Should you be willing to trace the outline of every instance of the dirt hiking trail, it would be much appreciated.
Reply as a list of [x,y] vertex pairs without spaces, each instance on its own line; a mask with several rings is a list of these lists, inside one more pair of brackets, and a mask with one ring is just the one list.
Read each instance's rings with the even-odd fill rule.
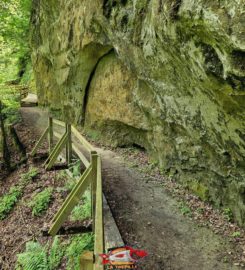
[[[177,201],[169,195],[159,181],[153,179],[127,166],[123,158],[113,151],[96,148],[102,157],[103,167],[103,189],[119,229],[126,244],[136,248],[145,249],[150,255],[141,262],[138,269],[147,270],[230,270],[243,269],[230,263],[225,263],[224,260],[227,250],[232,250],[232,246],[221,237],[215,234],[210,230],[204,227],[199,227],[196,223],[180,213]],[[32,108],[22,108],[21,111],[24,123],[40,135],[47,125],[47,113],[40,109],[34,107]]]

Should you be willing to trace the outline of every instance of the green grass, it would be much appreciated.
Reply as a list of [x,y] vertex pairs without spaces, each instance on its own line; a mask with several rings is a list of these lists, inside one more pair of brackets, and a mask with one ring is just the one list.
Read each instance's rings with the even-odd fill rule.
[[18,201],[22,194],[22,188],[20,187],[12,187],[8,193],[1,198],[0,199],[0,220],[1,220],[5,219],[12,210],[15,205]]
[[43,191],[33,196],[28,204],[29,207],[31,207],[33,216],[40,216],[44,213],[43,212],[47,210],[52,197],[53,188],[45,188]]

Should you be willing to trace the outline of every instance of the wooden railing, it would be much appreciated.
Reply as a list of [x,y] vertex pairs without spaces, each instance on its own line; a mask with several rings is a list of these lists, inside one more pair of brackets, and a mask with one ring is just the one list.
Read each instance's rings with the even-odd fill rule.
[[[91,214],[93,222],[92,226],[94,235],[94,253],[85,252],[81,257],[81,269],[92,270],[102,270],[105,268],[100,263],[99,254],[103,254],[105,245],[104,242],[103,207],[102,179],[101,166],[101,158],[90,143],[84,138],[74,126],[52,118],[49,118],[49,123],[47,127],[31,153],[31,156],[35,156],[38,149],[47,136],[49,143],[49,156],[44,165],[47,170],[51,169],[61,152],[65,147],[66,159],[68,165],[71,161],[73,150],[86,168],[84,172],[76,185],[70,193],[63,204],[54,217],[49,232],[50,236],[55,236],[59,231],[62,225],[78,202],[81,200],[82,196],[89,186],[91,190]],[[82,148],[90,155],[90,160],[86,157],[81,148]],[[63,135],[55,130],[56,126],[64,133]],[[54,145],[54,137],[59,138],[55,147]]]

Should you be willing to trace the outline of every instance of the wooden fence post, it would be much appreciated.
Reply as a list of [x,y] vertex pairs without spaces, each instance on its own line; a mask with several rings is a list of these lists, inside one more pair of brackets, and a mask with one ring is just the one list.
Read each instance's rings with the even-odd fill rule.
[[98,155],[96,151],[91,151],[91,163],[92,167],[91,182],[91,214],[93,221],[93,232],[95,228],[95,219],[96,205],[96,201],[97,183],[97,169],[98,159]]
[[68,165],[71,164],[72,154],[72,145],[71,130],[71,126],[70,124],[66,124],[66,131],[68,136],[66,148],[66,160]]
[[81,268],[79,269],[84,270],[93,270],[93,263],[94,259],[92,258],[94,257],[93,252],[87,251],[85,251],[82,255],[80,259]]
[[97,162],[97,169],[96,184],[97,182],[96,191],[97,194],[96,197],[95,223],[94,240],[94,245],[95,261],[94,270],[104,270],[104,266],[101,263],[101,258],[97,255],[103,254],[104,252],[105,247],[104,242],[104,232],[103,211],[103,201],[102,180],[102,172],[101,159],[98,155]]
[[52,151],[53,145],[53,118],[51,117],[49,117],[49,153],[53,152]]

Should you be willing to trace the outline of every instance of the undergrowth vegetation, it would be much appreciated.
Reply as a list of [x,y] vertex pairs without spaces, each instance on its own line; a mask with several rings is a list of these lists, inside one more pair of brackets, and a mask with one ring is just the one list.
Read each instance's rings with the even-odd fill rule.
[[31,0],[18,0],[8,1],[4,0],[0,2],[0,70],[0,83],[11,80],[21,80],[21,78],[25,72],[27,64],[30,62],[29,37],[30,16],[31,6]]
[[28,172],[21,175],[21,183],[23,184],[27,184],[31,181],[35,179],[39,172],[37,168],[34,167],[30,167],[29,171]]
[[92,234],[83,234],[85,235],[77,236],[73,236],[71,240],[71,242],[68,246],[66,250],[65,256],[67,260],[67,270],[79,270],[80,268],[80,257],[83,251],[92,251],[94,247],[93,246],[93,240],[94,238]]
[[[19,99],[20,95],[15,87],[6,86],[0,85],[0,165],[8,171],[10,172],[13,165],[11,162],[11,152],[16,144],[16,136],[14,136],[9,127],[10,126],[20,121],[20,114],[19,110],[20,104]],[[21,150],[17,148],[17,146],[16,149]],[[15,142],[13,143],[10,142]]]
[[0,88],[0,98],[4,106],[4,108],[2,112],[4,114],[6,122],[6,124],[11,124],[19,121],[20,119],[20,115],[18,110],[20,106],[19,98],[20,100],[20,95],[15,87],[13,87],[1,85]]
[[37,176],[38,172],[39,171],[35,168],[31,167],[27,173],[21,175],[19,184],[15,186],[10,188],[9,192],[4,195],[4,196],[0,198],[0,220],[2,220],[6,218],[11,211],[15,205],[19,200],[21,197],[23,193],[23,190],[27,184],[29,184],[31,180],[32,180]]
[[11,157],[12,154],[11,149],[12,145],[10,141],[16,137],[5,126],[14,124],[20,120],[19,106],[20,100],[20,96],[18,84],[33,86],[34,80],[31,64],[30,50],[29,46],[30,20],[32,0],[11,0],[13,1],[2,0],[0,3],[0,167],[4,169],[3,173],[5,177],[5,171],[9,173],[13,169]]
[[22,195],[22,191],[21,187],[12,187],[9,192],[0,199],[0,219],[2,220],[6,218],[11,211],[14,206],[17,202],[21,196]]
[[[81,202],[77,205],[74,208],[72,212],[70,217],[71,221],[82,221],[90,217],[91,217],[91,193],[89,189],[84,193],[84,194],[81,199]],[[81,165],[78,161],[73,167],[69,169],[72,171],[72,177],[70,177],[64,172],[60,172],[57,178],[57,180],[66,178],[65,179],[65,183],[63,187],[60,187],[56,190],[59,192],[71,192],[71,191],[75,186],[76,185],[80,175],[81,175]]]
[[91,215],[91,200],[90,191],[86,191],[81,201],[81,203],[74,208],[71,214],[71,220],[74,221],[79,221],[89,218]]
[[87,234],[85,235],[73,236],[68,240],[62,240],[56,236],[52,244],[48,243],[45,245],[40,244],[42,243],[32,241],[27,243],[25,252],[17,255],[17,261],[15,269],[18,270],[58,270],[62,262],[65,261],[67,270],[80,270],[80,257],[83,251],[93,251],[93,234]]
[[39,242],[35,242],[31,241],[26,244],[26,251],[22,253],[17,255],[17,257],[16,270],[53,270],[58,269],[65,251],[64,246],[60,241],[58,237],[55,237],[55,238],[50,248],[49,247],[47,243],[44,247]]
[[[25,250],[17,255],[17,259],[14,263],[13,269],[18,270],[56,270],[60,269],[75,270],[80,270],[80,258],[83,251],[93,251],[94,237],[92,233],[87,233],[89,234],[76,235],[61,237],[63,236],[57,236],[52,240],[41,236],[40,238],[32,238],[36,240],[28,241],[26,244]],[[43,187],[41,191],[35,192],[40,186],[38,181],[44,180],[41,171],[34,167],[30,167],[26,173],[21,174],[17,183],[9,191],[9,192],[0,199],[0,219],[5,219],[22,197],[23,199],[16,210],[17,212],[23,206],[31,207],[33,220],[36,220],[36,216],[40,217],[49,207],[50,203],[58,194],[59,199],[63,195],[59,192],[70,192],[73,187],[77,183],[77,179],[69,176],[63,172],[60,173],[56,179],[57,183],[57,187]],[[91,201],[90,190],[88,190],[81,199],[81,203],[74,208],[70,217],[71,221],[80,221],[90,217],[91,215]],[[24,191],[28,185],[28,190],[33,190],[34,193],[26,195]],[[27,209],[26,214],[31,212],[25,207],[21,210],[23,214]]]
[[28,204],[29,207],[31,207],[33,216],[39,216],[43,214],[43,212],[47,210],[50,202],[52,198],[53,188],[49,188],[46,188],[41,192],[33,196]]

